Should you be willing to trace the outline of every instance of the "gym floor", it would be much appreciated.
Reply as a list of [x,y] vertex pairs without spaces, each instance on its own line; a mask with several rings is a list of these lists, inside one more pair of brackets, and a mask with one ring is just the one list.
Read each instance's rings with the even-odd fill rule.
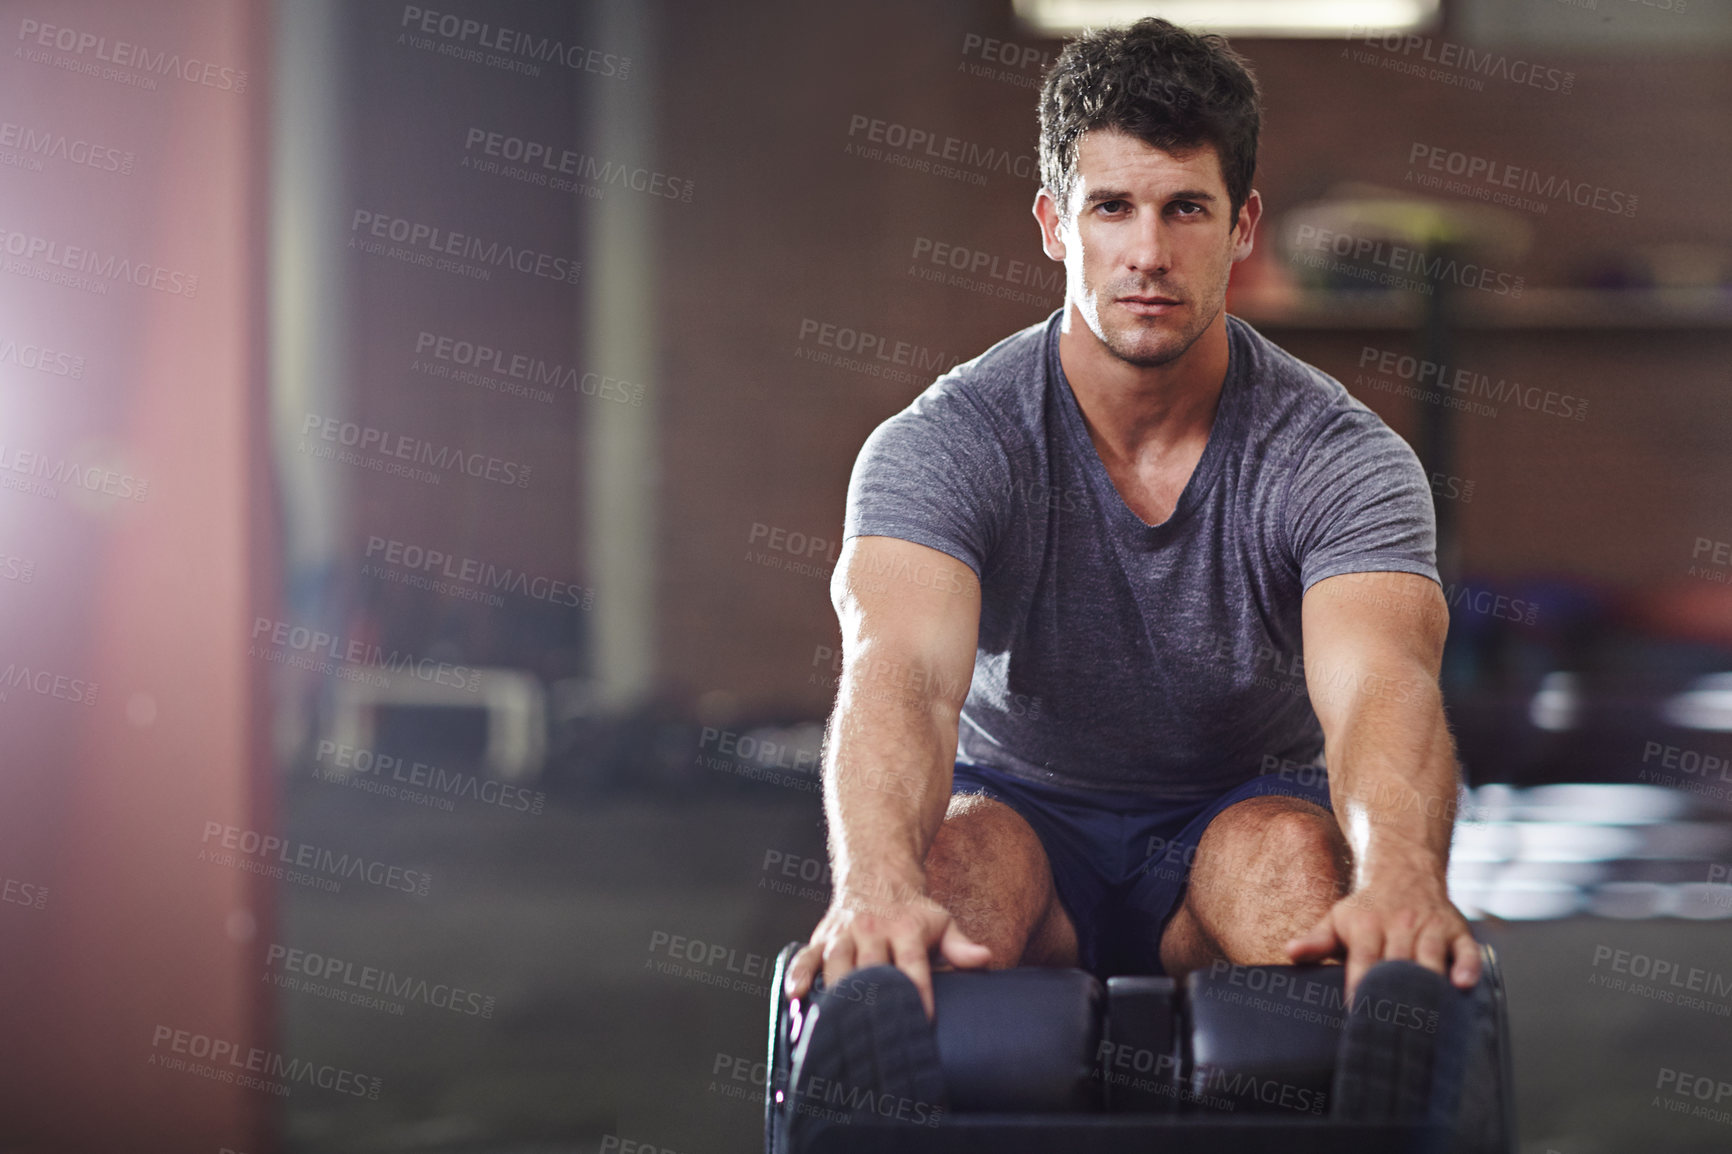
[[[678,797],[637,795],[554,799],[542,814],[438,812],[393,801],[355,797],[344,787],[297,778],[288,797],[297,837],[320,843],[365,830],[383,856],[426,864],[438,890],[436,907],[389,893],[311,894],[286,886],[283,927],[286,940],[431,981],[477,983],[477,992],[498,999],[491,1018],[452,1014],[418,1003],[384,1030],[377,1011],[287,992],[280,999],[286,1047],[363,1071],[384,1071],[391,1090],[376,1101],[295,1094],[285,1119],[289,1150],[341,1154],[392,1151],[596,1152],[609,1135],[681,1154],[746,1154],[761,1147],[761,1098],[742,1063],[760,1056],[766,1006],[762,968],[781,945],[808,932],[823,908],[812,892],[773,893],[765,854],[822,859],[820,812],[811,796],[768,785]],[[1634,1150],[1724,1151],[1732,1134],[1724,1124],[1667,1113],[1653,1091],[1660,1068],[1724,1076],[1729,1019],[1596,984],[1617,950],[1714,969],[1732,956],[1732,921],[1576,919],[1481,923],[1481,931],[1502,953],[1510,997],[1522,1154],[1616,1154]],[[672,974],[658,970],[657,933],[704,942],[716,965]]]

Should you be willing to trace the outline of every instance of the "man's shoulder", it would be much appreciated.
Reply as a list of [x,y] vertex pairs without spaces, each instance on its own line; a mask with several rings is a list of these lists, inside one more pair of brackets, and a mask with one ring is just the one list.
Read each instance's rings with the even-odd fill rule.
[[989,422],[998,430],[1032,427],[1040,410],[1049,317],[1001,339],[971,359],[954,365],[912,400],[903,413],[913,417],[949,424]]
[[1248,371],[1255,395],[1265,400],[1327,407],[1342,406],[1363,407],[1335,377],[1286,350],[1241,318],[1228,316],[1236,344],[1249,355]]
[[1368,425],[1386,427],[1376,413],[1354,396],[1340,380],[1281,347],[1240,318],[1230,317],[1236,348],[1247,358],[1246,381],[1253,438],[1275,438],[1286,436],[1305,442],[1331,428]]
[[977,380],[1014,384],[1016,377],[1027,375],[1037,375],[1043,371],[1048,331],[1053,319],[1049,316],[1003,338],[970,360],[957,365],[949,372]]

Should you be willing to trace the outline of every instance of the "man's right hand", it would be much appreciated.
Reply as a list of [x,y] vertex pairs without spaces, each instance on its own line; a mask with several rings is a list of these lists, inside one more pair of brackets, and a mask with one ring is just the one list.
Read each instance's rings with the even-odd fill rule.
[[831,986],[855,969],[892,963],[910,978],[918,990],[929,1021],[934,1015],[930,954],[936,949],[942,961],[956,968],[984,968],[990,960],[989,949],[967,938],[948,910],[922,893],[889,903],[856,894],[838,893],[806,946],[794,955],[784,985],[789,998],[802,997],[811,988],[813,976],[821,968],[826,986]]

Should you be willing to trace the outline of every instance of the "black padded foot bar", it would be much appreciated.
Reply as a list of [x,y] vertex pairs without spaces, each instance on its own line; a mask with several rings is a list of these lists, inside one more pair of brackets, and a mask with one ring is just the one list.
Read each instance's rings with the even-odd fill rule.
[[[1189,1100],[1204,1110],[1320,1116],[1327,1112],[1343,1020],[1343,969],[1339,966],[1242,966],[1223,962],[1187,975],[1181,1035],[1188,1043],[1188,1060],[1184,1065]],[[1409,1121],[1405,1118],[1375,1118],[1370,1121]]]
[[[858,971],[836,989],[790,1004],[778,996],[794,944],[779,958],[772,1011],[765,1133],[770,1154],[834,1154],[869,1150],[998,1154],[1161,1150],[1165,1154],[1236,1151],[1438,1154],[1514,1154],[1504,993],[1495,955],[1483,949],[1484,977],[1473,991],[1461,991],[1413,963],[1385,961],[1367,971],[1352,1007],[1342,1001],[1342,967],[1216,966],[1189,975],[1181,985],[1156,977],[1113,977],[1105,987],[1082,971],[1041,969],[935,974],[936,1024],[928,1024],[907,979],[887,966]],[[865,1001],[870,982],[895,992],[876,1008]],[[892,1120],[883,1102],[925,1105]],[[852,1001],[829,1010],[825,1000],[846,990]],[[825,1114],[854,1096],[848,1118]],[[786,1119],[798,1112],[811,1117],[791,1128]]]
[[958,1111],[1035,1113],[1096,1111],[1101,1107],[1101,1085],[1095,1074],[1096,1054],[1101,1035],[1104,998],[1099,981],[1080,970],[1020,968],[982,973],[946,972],[933,974],[937,1046],[952,1108]]

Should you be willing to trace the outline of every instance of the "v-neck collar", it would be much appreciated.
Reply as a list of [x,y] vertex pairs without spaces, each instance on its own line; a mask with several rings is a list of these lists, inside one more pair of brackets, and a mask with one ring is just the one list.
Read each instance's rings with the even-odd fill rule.
[[1158,544],[1186,521],[1211,488],[1231,447],[1239,441],[1244,390],[1244,356],[1232,316],[1226,320],[1230,360],[1204,451],[1167,519],[1151,526],[1125,503],[1094,445],[1077,400],[1062,367],[1059,351],[1060,326],[1065,312],[1062,306],[1048,321],[1046,363],[1049,383],[1058,385],[1068,434],[1100,501],[1117,529],[1149,545]]

